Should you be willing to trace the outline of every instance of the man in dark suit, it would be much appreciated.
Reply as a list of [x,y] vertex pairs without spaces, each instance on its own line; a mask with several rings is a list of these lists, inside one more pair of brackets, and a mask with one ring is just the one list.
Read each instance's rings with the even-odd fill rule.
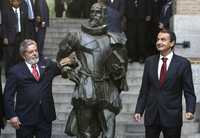
[[27,5],[25,4],[20,0],[10,0],[9,3],[9,5],[3,8],[2,13],[2,21],[3,39],[3,43],[8,46],[6,46],[4,51],[6,56],[5,61],[6,72],[6,76],[7,76],[7,72],[9,68],[15,64],[20,61],[19,48],[20,42],[26,38],[27,38],[28,31],[27,27],[28,21],[28,16]]
[[49,10],[46,0],[35,0],[35,8],[36,24],[36,40],[38,45],[39,55],[42,57],[43,56],[44,42],[46,35],[46,29],[49,25]]
[[25,4],[27,5],[28,11],[28,38],[31,39],[35,40],[35,13],[34,9],[35,9],[34,5],[33,0],[22,0],[24,3]]
[[147,47],[145,42],[146,42],[147,37],[146,32],[146,24],[151,18],[151,1],[149,0],[125,0],[125,15],[127,23],[127,33],[126,31],[127,37],[127,44],[128,54],[130,61],[130,62],[137,61],[143,63],[146,56]]
[[67,12],[67,16],[74,18],[80,18],[81,16],[82,8],[84,7],[80,7],[83,5],[81,5],[83,0],[70,0],[72,1],[67,1],[67,5],[68,7]]
[[[17,138],[31,138],[35,135],[38,138],[50,138],[51,136],[52,121],[56,119],[56,117],[53,97],[52,94],[52,81],[55,75],[57,75],[61,72],[58,68],[56,63],[46,59],[41,59],[38,54],[37,45],[35,41],[29,39],[25,39],[21,44],[20,49],[20,53],[25,61],[17,64],[10,69],[8,77],[6,83],[4,94],[4,100],[5,114],[10,123],[16,130],[16,134]],[[16,93],[16,104],[14,104],[14,99]]]
[[[3,119],[4,115],[3,108],[3,101],[2,92],[2,88],[1,73],[1,62],[0,64],[0,135],[1,133],[1,128],[5,127],[4,126]],[[1,31],[2,27],[1,29],[2,25],[1,27],[2,23],[2,11],[1,13],[2,9],[2,5],[3,5],[2,1],[0,1],[0,63],[3,57],[3,48],[2,44],[3,46],[2,39],[2,33]]]
[[172,17],[173,13],[173,1],[171,0],[163,0],[163,4],[160,17],[159,27],[160,29],[164,29],[165,27],[165,29],[169,29],[170,25],[170,18]]
[[[1,128],[5,127],[4,126],[3,119],[4,115],[3,108],[3,103],[2,88],[1,73],[1,63],[0,66],[0,135],[1,133]],[[1,31],[1,7],[0,9],[0,62],[1,62],[3,55],[3,49],[2,51],[3,45],[2,47],[3,43],[2,45]]]
[[89,18],[90,14],[90,9],[93,4],[97,2],[97,0],[80,0],[80,4],[81,10],[80,8],[81,12],[80,10],[81,17],[85,18]]
[[[0,76],[0,135],[1,133],[1,129],[4,128],[4,120],[3,122],[4,116],[3,103],[2,89],[1,78]],[[1,73],[1,66],[0,68],[0,75]]]
[[122,19],[123,21],[124,11],[124,0],[106,0],[107,9],[108,15],[107,21],[108,27],[108,31],[110,32],[114,32],[119,33],[123,32]]
[[182,97],[183,91],[186,101],[186,111],[185,116],[188,120],[192,119],[195,111],[196,99],[196,95],[195,97],[192,75],[191,64],[187,59],[177,55],[173,51],[173,47],[175,46],[176,38],[175,33],[165,30],[161,30],[158,34],[156,45],[157,49],[160,53],[160,54],[152,56],[146,59],[145,64],[142,82],[140,93],[138,98],[134,117],[136,121],[140,121],[145,109],[145,122],[144,120],[145,128],[145,132],[146,138],[159,138],[160,132],[162,131],[164,135],[164,138],[180,138],[181,134],[182,118]]
[[63,15],[63,13],[65,9],[64,5],[65,1],[63,0],[54,0],[55,5],[55,9],[56,17],[62,17]]
[[155,42],[156,44],[157,35],[160,29],[159,28],[159,23],[160,19],[161,11],[163,4],[163,0],[150,0],[151,2],[151,7],[152,11],[151,18],[150,22],[147,23],[147,33],[148,39],[147,37],[148,45],[148,51],[147,56],[152,56],[150,55],[156,54],[156,49]]

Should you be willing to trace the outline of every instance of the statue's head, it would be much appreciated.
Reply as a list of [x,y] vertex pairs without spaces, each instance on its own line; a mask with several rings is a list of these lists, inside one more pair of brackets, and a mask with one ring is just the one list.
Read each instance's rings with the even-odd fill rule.
[[107,31],[107,27],[106,20],[107,16],[106,7],[104,3],[96,3],[94,4],[93,4],[90,10],[90,18],[87,24],[83,24],[82,26],[82,30],[87,33],[94,35],[106,34],[104,33]]
[[80,43],[80,36],[79,32],[67,32],[66,36],[64,38],[59,44],[59,50],[57,54],[57,61],[59,61],[63,58],[67,57],[68,56],[74,51],[76,51],[77,47],[79,47]]
[[93,5],[92,6],[90,10],[90,16],[89,25],[92,27],[96,27],[100,26],[105,25],[106,21],[106,8],[104,4],[100,3],[96,3]]

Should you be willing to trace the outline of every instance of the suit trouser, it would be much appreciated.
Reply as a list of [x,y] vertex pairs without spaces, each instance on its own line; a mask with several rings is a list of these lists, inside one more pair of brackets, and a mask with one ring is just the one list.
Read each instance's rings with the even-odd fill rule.
[[44,117],[42,113],[40,113],[39,118],[40,116],[38,123],[34,125],[27,126],[23,126],[22,124],[21,128],[16,130],[16,138],[33,138],[35,136],[36,136],[35,138],[51,138],[52,126],[52,122],[47,122]]
[[36,36],[34,35],[36,35],[35,28],[35,20],[33,19],[29,19],[28,22],[28,38],[34,40],[36,40]]
[[43,55],[44,43],[46,35],[46,27],[42,27],[44,28],[39,28],[38,32],[36,32],[36,40],[38,47],[38,49],[40,57],[44,56]]
[[180,138],[181,134],[181,126],[169,127],[165,127],[159,123],[161,122],[160,120],[160,116],[158,113],[154,121],[153,125],[149,126],[145,126],[145,138],[159,138],[161,132],[163,133],[164,137],[165,138]]
[[3,52],[4,52],[5,65],[5,69],[6,77],[8,77],[8,72],[10,68],[21,61],[22,61],[22,58],[19,53],[19,46],[21,42],[21,38],[19,33],[17,36],[16,34],[16,41],[14,43],[10,44],[5,47]]
[[169,128],[158,125],[155,125],[151,126],[146,126],[145,129],[145,138],[159,138],[161,132],[161,130],[164,136],[164,138],[180,138],[181,136],[181,126],[173,127]]
[[2,84],[1,79],[1,64],[0,66],[0,135],[1,133],[1,128],[5,127],[4,126],[3,119],[3,100],[2,90],[2,86],[1,82]]
[[157,52],[156,46],[157,36],[160,29],[158,27],[158,21],[154,20],[153,20],[147,23],[147,37],[148,35],[147,41],[148,51],[147,56],[150,56],[156,54]]

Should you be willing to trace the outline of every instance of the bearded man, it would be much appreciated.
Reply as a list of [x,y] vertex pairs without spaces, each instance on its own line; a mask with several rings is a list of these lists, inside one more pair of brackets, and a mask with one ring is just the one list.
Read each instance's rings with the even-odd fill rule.
[[72,62],[66,66],[61,65],[66,63],[64,62],[60,65],[62,70],[62,76],[71,80],[76,84],[73,94],[72,101],[73,108],[71,113],[68,118],[65,132],[69,135],[73,136],[77,136],[79,138],[96,138],[100,135],[105,138],[115,138],[115,118],[122,108],[120,96],[121,91],[127,90],[126,76],[127,58],[126,49],[124,46],[125,39],[121,33],[112,33],[107,31],[106,17],[106,6],[102,3],[96,3],[91,7],[90,14],[90,18],[87,24],[83,24],[80,32],[68,32],[66,36],[60,44],[60,49],[57,56],[57,61],[65,57],[69,59]]
[[[52,81],[54,77],[60,73],[60,71],[56,63],[46,59],[39,59],[38,49],[35,41],[29,39],[25,39],[20,46],[20,53],[24,60],[24,62],[19,63],[13,66],[8,73],[8,77],[6,83],[4,94],[4,98],[5,114],[8,121],[12,126],[12,127],[16,129],[16,138],[32,138],[34,135],[37,138],[51,138],[52,121],[56,119],[55,109],[54,104],[52,93]],[[14,105],[14,98],[16,94],[16,102]]]

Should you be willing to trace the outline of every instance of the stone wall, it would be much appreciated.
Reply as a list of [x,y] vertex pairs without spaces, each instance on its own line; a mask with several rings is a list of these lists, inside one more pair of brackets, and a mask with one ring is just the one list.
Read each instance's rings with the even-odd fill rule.
[[200,15],[200,0],[175,0],[176,4],[176,14],[185,15]]
[[177,46],[176,53],[177,53],[183,56],[188,57],[200,57],[199,53],[200,53],[199,45],[200,31],[200,25],[199,27],[200,21],[200,0],[174,0],[174,6],[175,12],[173,17],[171,21],[172,30],[176,33],[177,37],[177,42],[180,43],[184,41],[190,41],[191,47],[186,49],[178,47]]

